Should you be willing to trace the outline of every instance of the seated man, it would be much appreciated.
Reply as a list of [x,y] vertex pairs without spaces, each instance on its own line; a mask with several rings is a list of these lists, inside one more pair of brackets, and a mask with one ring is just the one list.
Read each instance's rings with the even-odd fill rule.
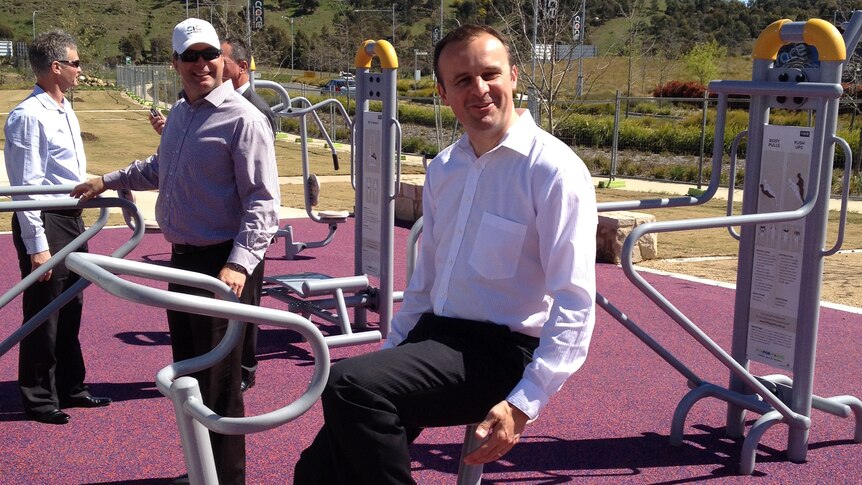
[[424,427],[459,425],[480,422],[476,435],[485,441],[464,459],[470,465],[497,460],[517,443],[528,421],[536,419],[548,400],[585,361],[594,323],[596,204],[590,173],[570,148],[536,126],[530,114],[515,112],[513,97],[518,75],[505,37],[490,27],[465,25],[449,33],[435,48],[434,63],[440,97],[450,106],[467,134],[440,153],[428,167],[423,196],[424,224],[419,260],[383,350],[335,363],[322,399],[325,424],[296,466],[295,484],[319,483],[366,484],[412,483],[408,446]]

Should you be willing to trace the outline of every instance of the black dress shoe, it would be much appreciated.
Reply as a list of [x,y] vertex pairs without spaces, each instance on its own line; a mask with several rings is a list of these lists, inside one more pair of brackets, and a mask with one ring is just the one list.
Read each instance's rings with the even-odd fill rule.
[[86,408],[102,407],[107,406],[112,402],[111,398],[103,397],[85,396],[87,397],[80,397],[61,399],[60,402],[60,407],[65,408],[77,407]]
[[57,409],[53,409],[46,412],[34,412],[28,411],[24,414],[30,419],[41,423],[59,425],[67,424],[70,419],[69,415]]
[[246,391],[255,385],[256,381],[256,380],[255,376],[251,376],[251,377],[247,379],[243,379],[241,383],[241,392],[245,392]]

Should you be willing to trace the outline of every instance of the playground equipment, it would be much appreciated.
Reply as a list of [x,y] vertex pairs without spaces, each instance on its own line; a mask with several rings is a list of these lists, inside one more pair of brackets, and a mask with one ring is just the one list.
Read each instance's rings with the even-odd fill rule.
[[[266,277],[265,281],[273,285],[266,293],[289,304],[289,310],[306,316],[315,315],[340,327],[341,335],[326,336],[327,344],[331,347],[375,342],[387,336],[394,302],[403,296],[393,290],[394,202],[400,177],[400,126],[397,120],[396,89],[398,61],[393,47],[388,41],[369,41],[363,43],[355,57],[357,85],[357,107],[355,119],[352,125],[354,153],[351,165],[356,204],[355,227],[354,276],[333,278],[327,275],[311,273]],[[317,105],[299,110],[281,109],[280,114],[290,113],[300,117],[301,138],[306,141],[305,116],[312,114],[319,123],[314,108],[338,101],[327,100]],[[366,325],[368,309],[378,312],[380,319],[379,330],[368,330]],[[378,113],[369,110],[369,100],[382,100],[382,111]],[[370,72],[373,57],[380,59],[382,73]],[[379,287],[371,286],[369,277],[379,278]],[[303,176],[307,178],[307,160],[303,159]],[[354,321],[350,321],[348,307],[354,308]],[[307,200],[307,212],[314,218]],[[353,326],[362,331],[353,333]]]
[[[291,421],[308,410],[320,396],[329,374],[329,356],[328,349],[318,329],[306,319],[291,313],[239,303],[235,294],[218,279],[197,273],[99,255],[80,253],[68,255],[66,263],[69,268],[113,295],[135,302],[157,307],[229,319],[228,329],[221,342],[209,352],[203,355],[168,365],[157,373],[156,382],[159,392],[172,400],[182,443],[184,458],[191,484],[218,484],[209,431],[234,435],[266,431]],[[298,331],[309,344],[315,361],[314,372],[307,389],[293,402],[281,408],[261,415],[242,417],[227,417],[218,415],[203,403],[197,379],[185,376],[209,367],[226,358],[244,336],[242,322],[271,325]],[[205,289],[219,295],[217,299],[176,293],[131,282],[118,277],[119,273]]]
[[[308,117],[311,116],[332,156],[334,169],[338,171],[340,167],[336,145],[332,140],[317,113],[325,108],[329,109],[335,119],[335,113],[349,129],[352,125],[348,114],[342,103],[333,97],[313,105],[306,97],[297,97],[291,98],[282,85],[271,81],[257,80],[255,84],[255,89],[273,89],[279,96],[282,102],[273,106],[273,110],[279,117],[298,118],[300,134],[302,177],[304,187],[305,207],[308,217],[315,222],[328,225],[328,232],[323,239],[308,242],[296,241],[293,228],[289,223],[277,231],[276,236],[285,239],[285,259],[292,259],[304,249],[324,247],[333,240],[338,226],[346,221],[349,215],[348,211],[314,211],[313,207],[317,206],[320,188],[316,174],[311,173],[308,156]],[[352,140],[351,142],[351,167],[352,165]]]
[[[743,437],[747,411],[761,414],[744,439],[739,473],[753,473],[756,447],[766,431],[777,423],[788,424],[788,458],[795,462],[805,462],[812,408],[842,417],[855,416],[854,442],[862,442],[862,401],[849,395],[822,397],[813,394],[815,356],[824,258],[840,249],[845,223],[851,158],[849,145],[835,135],[841,86],[841,74],[847,51],[853,51],[862,31],[862,11],[854,12],[843,38],[830,23],[817,19],[805,22],[777,21],[764,30],[755,44],[752,81],[714,81],[708,88],[718,96],[712,180],[703,196],[608,204],[600,204],[600,210],[679,206],[706,202],[716,191],[723,153],[724,132],[729,95],[750,95],[749,130],[737,135],[732,144],[730,181],[734,180],[737,151],[742,138],[747,138],[747,148],[742,215],[732,215],[734,186],[729,187],[728,217],[648,223],[635,228],[625,242],[621,266],[631,281],[731,372],[728,387],[706,382],[682,363],[600,294],[596,301],[687,379],[691,390],[681,399],[672,419],[670,444],[681,445],[686,416],[697,401],[710,396],[728,402],[726,433],[731,437]],[[712,228],[726,227],[739,242],[739,258],[731,353],[726,352],[635,271],[630,257],[636,241],[646,233]],[[844,188],[838,236],[832,248],[824,249],[835,143],[841,146],[845,157]],[[799,42],[815,47],[819,61],[805,66],[774,64],[780,47]],[[769,124],[771,109],[808,110],[814,115],[814,126],[778,126]],[[755,376],[748,371],[751,360],[793,373]],[[732,227],[741,226],[739,235]]]

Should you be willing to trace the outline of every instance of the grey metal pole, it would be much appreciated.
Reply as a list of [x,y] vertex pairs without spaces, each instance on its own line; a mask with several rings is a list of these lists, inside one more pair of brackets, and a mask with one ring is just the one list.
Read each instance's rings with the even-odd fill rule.
[[294,49],[295,43],[294,24],[294,20],[291,16],[290,20],[291,34],[291,77],[295,76],[294,67]]
[[581,13],[581,23],[579,35],[579,45],[578,68],[578,74],[576,86],[576,96],[580,98],[583,94],[583,61],[584,51],[583,53],[586,21],[586,13],[585,6],[586,0],[582,0]]
[[39,10],[34,10],[32,13],[32,36],[34,41],[35,39],[36,32],[35,25],[35,16],[38,11]]
[[702,118],[701,131],[700,148],[698,170],[697,190],[702,188],[702,181],[705,145],[706,131],[707,121],[708,99],[709,94],[707,89],[705,90],[702,108]]

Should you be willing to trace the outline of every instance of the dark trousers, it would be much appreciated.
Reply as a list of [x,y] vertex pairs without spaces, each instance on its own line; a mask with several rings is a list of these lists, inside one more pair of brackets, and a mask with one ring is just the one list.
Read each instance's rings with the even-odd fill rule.
[[507,327],[494,324],[424,315],[400,346],[347,359],[332,365],[330,377],[322,396],[325,423],[310,447],[303,452],[295,470],[294,484],[412,484],[408,446],[425,427],[462,425],[482,421],[493,406],[504,400],[521,378],[539,339],[508,331]]
[[[190,375],[198,380],[204,403],[220,415],[232,417],[244,416],[244,405],[240,388],[242,343],[231,352],[227,358],[209,369]],[[167,314],[174,362],[207,353],[220,342],[226,332],[228,320],[168,310]],[[210,432],[219,483],[224,485],[245,483],[245,435],[224,435]],[[230,241],[223,244],[179,252],[175,247],[170,262],[172,267],[196,272],[216,277],[227,261],[233,245]],[[260,263],[246,282],[240,301],[250,304],[256,292],[259,302],[263,273],[263,263]],[[212,292],[170,283],[169,291],[212,297]]]
[[[81,320],[83,296],[79,294],[59,310],[50,315],[47,320],[21,342],[19,350],[19,387],[25,411],[37,413],[42,413],[58,408],[60,399],[86,397],[89,393],[85,383],[85,365],[78,336]],[[79,280],[79,275],[71,272],[62,263],[53,269],[51,278],[47,281],[35,283],[23,292],[23,321],[27,321]],[[43,225],[51,254],[55,254],[85,230],[79,211],[42,212]],[[30,274],[32,269],[31,261],[21,237],[21,228],[16,214],[12,216],[13,243],[16,249],[22,278]],[[85,245],[78,251],[87,251]]]
[[[241,361],[242,365],[242,379],[248,381],[254,380],[258,364],[256,354],[258,335],[258,324],[249,323],[245,325],[243,341],[243,345]],[[265,270],[264,261],[260,261],[254,273],[251,278],[257,282],[251,286],[247,285],[244,290],[244,298],[240,298],[244,303],[259,306],[261,302],[263,277]]]

